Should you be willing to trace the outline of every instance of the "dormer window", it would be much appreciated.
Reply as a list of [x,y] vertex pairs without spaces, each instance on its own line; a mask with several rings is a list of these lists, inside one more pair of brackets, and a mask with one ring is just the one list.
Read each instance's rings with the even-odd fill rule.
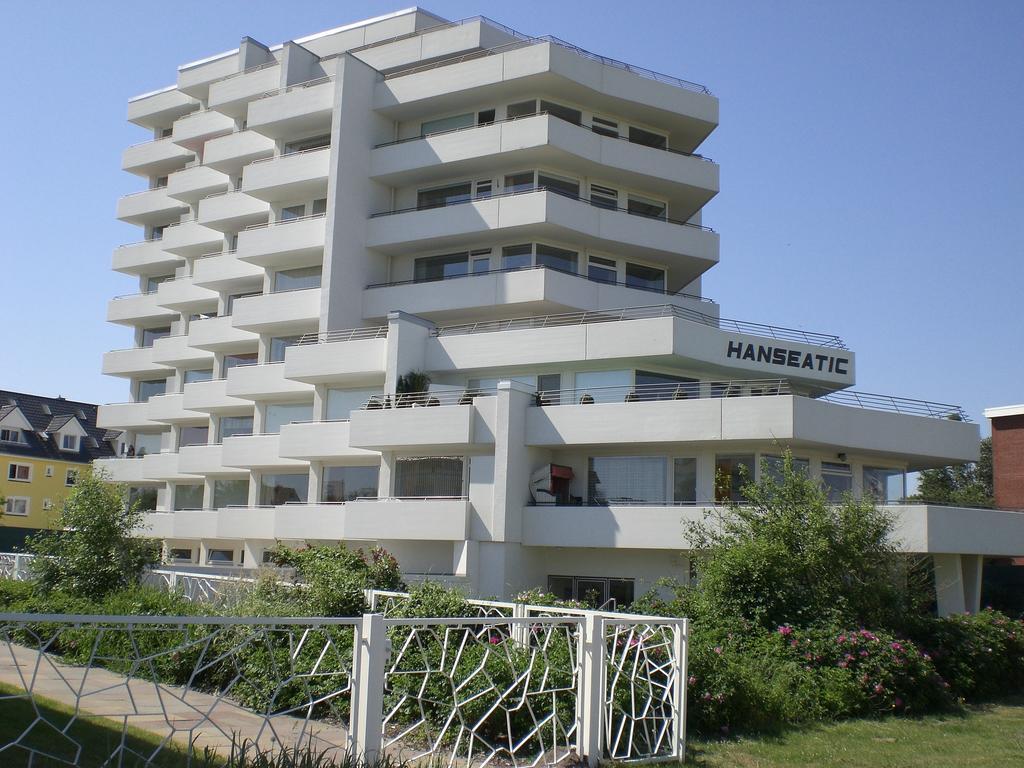
[[61,449],[65,451],[79,451],[79,436],[68,434],[61,435]]
[[0,442],[19,443],[23,442],[21,431],[17,429],[0,429]]

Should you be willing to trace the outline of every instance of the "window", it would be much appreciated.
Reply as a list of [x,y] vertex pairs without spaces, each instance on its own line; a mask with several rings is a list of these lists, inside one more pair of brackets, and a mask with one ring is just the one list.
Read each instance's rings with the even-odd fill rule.
[[193,553],[192,549],[186,548],[171,548],[168,553],[169,559],[174,562],[192,562]]
[[152,347],[155,341],[159,339],[168,337],[170,334],[170,327],[165,327],[161,328],[144,329],[142,335],[142,341],[141,346],[144,348]]
[[618,208],[618,193],[615,189],[592,183],[590,186],[590,200],[593,205],[600,207],[614,210]]
[[10,463],[9,465],[8,476],[9,480],[20,482],[31,482],[32,469],[31,465]]
[[595,608],[603,606],[614,600],[614,607],[628,606],[633,602],[635,593],[635,584],[633,579],[621,578],[581,577],[548,575],[548,591],[560,599],[582,601]]
[[321,286],[322,266],[307,267],[276,272],[274,276],[274,292],[279,292],[317,288]]
[[647,290],[664,292],[666,284],[665,270],[632,263],[626,263],[625,282],[627,286]]
[[469,253],[463,252],[415,259],[414,267],[414,280],[418,282],[439,280],[462,276],[468,274]]
[[161,240],[165,229],[164,225],[151,227],[149,240]]
[[184,371],[184,383],[186,384],[212,380],[213,374],[213,369],[199,369],[197,370],[188,370]]
[[474,125],[474,116],[472,112],[448,117],[425,121],[421,125],[421,136],[426,136],[437,133],[455,130]]
[[375,466],[366,467],[354,466],[324,467],[321,497],[322,502],[345,502],[360,498],[375,498],[378,494],[379,467]]
[[226,377],[228,371],[233,368],[256,364],[258,361],[258,357],[257,353],[240,353],[236,354],[225,354],[223,358],[222,371],[222,375]]
[[641,216],[665,220],[667,213],[667,208],[664,202],[657,201],[632,195],[628,195],[627,209],[628,213]]
[[533,115],[537,113],[536,98],[529,100],[508,105],[506,112],[507,119],[511,119]]
[[495,120],[496,110],[492,109],[479,111],[477,117],[477,121],[478,125],[485,125],[493,123]]
[[731,501],[738,502],[743,500],[741,489],[746,483],[754,481],[754,455],[741,454],[739,455],[716,455],[716,464],[715,497],[719,503]]
[[209,549],[207,552],[207,564],[212,565],[234,565],[234,551],[223,549]]
[[650,400],[685,399],[699,397],[699,381],[692,378],[637,370],[634,379],[635,387],[633,399],[645,401]]
[[78,477],[78,469],[67,469],[65,477],[65,487],[71,487],[75,485],[77,481]]
[[162,275],[160,276],[152,276],[147,278],[145,285],[145,293],[151,293],[156,291],[161,283],[174,279],[174,275]]
[[139,381],[136,400],[138,402],[148,402],[152,396],[165,394],[167,387],[167,379],[160,379],[158,380],[147,380]]
[[395,495],[399,497],[460,497],[463,493],[463,457],[409,457],[397,459],[395,473]]
[[504,179],[504,193],[512,193],[530,191],[534,189],[534,171],[527,171],[506,175]]
[[355,389],[351,390],[331,389],[327,393],[327,399],[326,420],[345,420],[350,418],[350,412],[358,410],[374,395],[379,391],[375,389]]
[[613,260],[595,256],[590,256],[588,260],[588,271],[587,275],[588,279],[599,282],[612,283],[616,283],[618,279],[618,275],[616,262]]
[[437,188],[419,191],[417,195],[417,209],[427,209],[467,202],[471,199],[472,185],[470,181]]
[[45,477],[54,477],[54,469],[53,465],[46,465],[44,473]]
[[697,462],[695,458],[674,458],[673,463],[673,501],[677,503],[696,503]]
[[484,199],[492,197],[493,183],[490,179],[475,181],[476,195],[476,199]]
[[611,371],[580,372],[575,375],[576,402],[586,397],[591,398],[585,402],[599,403],[604,402],[622,402],[625,393],[633,386],[634,380],[633,372],[629,370]]
[[489,249],[483,250],[471,251],[470,256],[472,267],[473,274],[487,273],[490,269],[490,257],[491,251]]
[[305,205],[303,204],[284,207],[282,208],[278,221],[286,221],[303,218],[305,214]]
[[536,264],[564,272],[577,273],[578,254],[576,252],[543,244],[536,244]]
[[297,344],[302,336],[288,336],[286,337],[276,337],[270,339],[269,352],[269,362],[283,362],[285,358],[285,350],[289,347]]
[[307,472],[291,474],[269,474],[260,476],[259,505],[280,505],[288,503],[306,503],[308,495],[309,476]]
[[853,477],[850,465],[844,463],[822,462],[821,467],[821,482],[830,502],[841,502],[845,494],[852,492]]
[[312,420],[312,403],[303,404],[271,404],[266,406],[266,415],[263,427],[263,434],[278,434],[282,425],[295,422]]
[[6,429],[0,429],[0,442],[22,443],[21,431],[17,429]]
[[207,424],[200,426],[183,426],[180,431],[179,446],[185,446],[204,445],[208,444],[209,438],[209,428]]
[[655,148],[663,149],[667,148],[667,137],[663,135],[658,134],[633,126],[629,127],[629,141],[635,143]]
[[[784,460],[782,456],[762,456],[762,471],[765,472],[767,477],[778,483],[782,483]],[[805,475],[809,475],[809,460],[805,458],[797,458],[793,457],[792,462],[794,470]]]
[[174,489],[174,511],[187,510],[199,510],[203,508],[203,504],[204,488],[202,484],[196,484],[186,485],[176,485]]
[[285,143],[283,148],[282,155],[292,154],[293,153],[329,147],[331,143],[331,138],[329,134],[315,136]]
[[598,116],[593,116],[591,130],[595,133],[605,136],[616,138],[619,137],[618,123]]
[[248,498],[249,482],[247,478],[232,478],[228,479],[214,479],[212,508],[219,509],[232,506],[248,506]]
[[667,477],[666,479],[667,462],[665,457],[655,456],[627,456],[623,457],[590,457],[588,461],[588,500],[591,505],[665,503]]
[[532,266],[532,244],[527,244],[507,246],[502,249],[502,269],[513,269],[526,268]]
[[549,174],[540,171],[537,176],[537,186],[559,194],[579,199],[580,187],[579,181]]
[[162,449],[163,433],[137,433],[135,437],[135,447],[136,455],[140,457],[150,453],[160,453]]
[[137,508],[138,511],[152,511],[156,510],[157,502],[157,489],[149,487],[129,487],[127,502],[130,508]]
[[61,450],[72,452],[77,452],[79,449],[79,436],[68,434],[61,434]]
[[250,292],[246,293],[234,294],[228,297],[226,302],[225,315],[227,316],[232,314],[234,304],[236,300],[248,297],[261,295],[260,292]]
[[232,436],[245,435],[251,435],[253,428],[253,416],[225,416],[220,418],[220,436],[221,440]]
[[561,388],[561,375],[557,373],[554,374],[544,374],[538,375],[536,388],[538,393],[538,398],[541,405],[557,404]]
[[30,509],[30,499],[26,497],[6,497],[5,514],[17,516],[28,516]]
[[582,124],[582,114],[579,110],[542,99],[540,102],[540,111],[545,112],[568,122],[578,125]]
[[311,215],[314,216],[326,215],[327,205],[327,198],[320,198],[313,200],[311,208]]
[[902,469],[870,467],[863,467],[863,497],[872,499],[879,503],[898,502],[905,499],[905,474]]

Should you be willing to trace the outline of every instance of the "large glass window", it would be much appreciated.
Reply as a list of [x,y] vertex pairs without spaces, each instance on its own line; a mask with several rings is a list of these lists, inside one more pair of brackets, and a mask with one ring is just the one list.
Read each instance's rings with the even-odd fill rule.
[[134,444],[136,455],[140,457],[147,454],[158,453],[162,450],[163,433],[136,433]]
[[142,342],[141,346],[145,348],[152,347],[155,341],[159,339],[168,337],[170,334],[170,327],[158,328],[144,329],[142,333]]
[[251,435],[253,430],[253,416],[225,416],[220,418],[220,436],[221,440],[230,437],[240,435]]
[[677,503],[696,503],[697,470],[697,460],[693,458],[674,458],[673,463],[673,501]]
[[204,488],[202,484],[194,484],[192,485],[176,485],[174,489],[174,511],[203,509],[203,502]]
[[552,374],[541,374],[537,376],[537,381],[536,388],[538,393],[539,403],[542,405],[552,405],[559,404],[561,385],[561,374],[556,373]]
[[666,286],[665,270],[632,263],[626,263],[626,277],[625,282],[627,286],[647,290],[664,291]]
[[196,370],[186,370],[184,373],[184,383],[186,384],[211,380],[213,376],[213,369],[198,369]]
[[280,216],[278,220],[283,222],[303,218],[305,214],[305,204],[299,204],[297,205],[282,207]]
[[897,502],[906,499],[905,486],[905,474],[902,469],[871,467],[863,467],[863,497],[874,500],[879,503]]
[[463,457],[403,457],[396,460],[395,477],[395,495],[399,497],[460,497],[463,493]]
[[536,248],[536,264],[564,272],[577,273],[578,254],[576,252],[544,244],[537,243]]
[[652,218],[665,219],[667,210],[666,203],[632,195],[628,195],[627,209],[629,213]]
[[651,147],[663,149],[667,147],[667,138],[663,135],[658,134],[633,126],[629,127],[629,141]]
[[375,498],[378,494],[378,487],[379,467],[375,466],[366,467],[356,466],[324,467],[321,500],[325,502],[342,502],[351,501],[358,498]]
[[288,336],[286,337],[277,337],[271,338],[269,348],[269,362],[282,362],[285,358],[285,349],[298,343],[302,336]]
[[180,446],[200,445],[207,445],[209,436],[209,429],[207,425],[201,426],[183,426],[181,429],[179,443]]
[[561,194],[575,198],[579,198],[580,186],[579,181],[542,172],[539,172],[537,178],[537,186]]
[[633,372],[629,370],[610,371],[580,372],[575,375],[576,400],[581,404],[608,402],[622,402],[633,383]]
[[536,99],[530,100],[507,105],[506,115],[508,119],[512,119],[522,117],[533,115],[537,113]]
[[474,125],[475,121],[475,117],[473,113],[467,113],[426,121],[421,124],[421,136],[425,136],[436,133],[454,130]]
[[417,195],[417,209],[427,209],[467,202],[471,199],[472,191],[472,185],[470,181],[426,190],[420,190]]
[[853,482],[852,471],[850,465],[844,463],[828,462],[822,462],[821,469],[821,478],[823,487],[828,497],[829,501],[838,502],[842,500],[845,494],[852,492]]
[[743,500],[741,489],[746,483],[755,481],[755,469],[754,456],[750,454],[716,455],[716,470],[715,493],[716,501],[721,503],[730,501],[739,502]]
[[618,275],[616,262],[610,259],[594,256],[590,256],[588,260],[588,271],[587,275],[588,279],[599,282],[610,283],[615,284],[618,280]]
[[352,411],[360,409],[379,390],[373,389],[355,389],[351,390],[335,389],[329,389],[327,395],[327,401],[326,420],[342,420],[349,419]]
[[[783,479],[784,458],[780,456],[767,456],[762,456],[762,470],[766,475],[777,483],[781,483]],[[792,462],[793,468],[797,473],[801,473],[806,476],[809,472],[809,460],[805,458],[801,458],[793,457]]]
[[301,473],[264,474],[260,477],[259,505],[279,505],[289,503],[306,503],[308,495],[309,474],[305,472]]
[[317,288],[321,287],[322,269],[321,265],[280,271],[274,275],[274,292],[279,292]]
[[271,404],[266,406],[266,416],[263,430],[264,434],[275,434],[279,433],[281,426],[292,422],[303,421],[310,421],[312,417],[312,403],[302,404]]
[[248,498],[249,482],[247,478],[215,479],[213,490],[213,508],[218,509],[231,506],[248,506]]
[[522,192],[534,189],[534,171],[526,171],[507,175],[506,174],[504,182],[504,191],[507,193]]
[[665,503],[667,483],[667,461],[665,457],[653,456],[628,456],[624,457],[593,457],[589,458],[588,491],[589,503],[593,505]]
[[258,361],[258,356],[256,352],[249,353],[225,354],[223,358],[222,375],[226,377],[228,371],[233,368],[249,365],[255,365]]
[[566,106],[541,99],[540,104],[540,111],[545,112],[572,123],[578,125],[582,124],[582,111]]
[[420,258],[416,259],[414,265],[414,281],[425,281],[440,280],[464,275],[468,273],[469,256],[466,252]]
[[284,145],[282,154],[285,155],[297,152],[305,151],[322,148],[330,146],[331,142],[330,133],[293,141],[289,142]]
[[130,508],[136,504],[139,511],[155,511],[157,506],[157,489],[150,487],[133,486],[128,488],[128,497],[127,501]]
[[532,266],[532,244],[527,243],[521,245],[505,246],[502,250],[502,269],[515,269],[526,268]]
[[167,379],[160,379],[158,380],[143,380],[138,383],[138,389],[137,402],[147,402],[152,396],[166,394]]
[[695,398],[699,396],[699,380],[691,378],[637,370],[635,374],[635,386],[633,399],[642,401],[651,400],[682,399]]

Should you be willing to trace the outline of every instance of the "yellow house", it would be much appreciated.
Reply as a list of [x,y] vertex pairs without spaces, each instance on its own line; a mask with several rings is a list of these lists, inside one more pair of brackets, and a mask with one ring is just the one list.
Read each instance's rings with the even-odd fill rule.
[[114,456],[113,436],[96,427],[97,405],[0,390],[0,497],[5,500],[0,519],[0,551],[20,549],[26,536],[40,529],[53,527],[60,504],[80,473],[96,458]]

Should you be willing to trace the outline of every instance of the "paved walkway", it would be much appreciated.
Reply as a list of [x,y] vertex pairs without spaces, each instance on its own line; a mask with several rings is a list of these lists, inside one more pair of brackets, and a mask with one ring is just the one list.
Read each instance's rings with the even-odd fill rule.
[[280,715],[265,717],[247,710],[224,698],[183,688],[120,675],[100,668],[69,666],[30,648],[8,644],[0,647],[0,681],[75,708],[80,707],[84,715],[100,716],[174,740],[185,745],[194,742],[200,754],[205,746],[224,751],[233,741],[252,740],[264,748],[278,745],[286,747],[309,744],[317,751],[345,751],[347,734],[343,727],[297,717]]

